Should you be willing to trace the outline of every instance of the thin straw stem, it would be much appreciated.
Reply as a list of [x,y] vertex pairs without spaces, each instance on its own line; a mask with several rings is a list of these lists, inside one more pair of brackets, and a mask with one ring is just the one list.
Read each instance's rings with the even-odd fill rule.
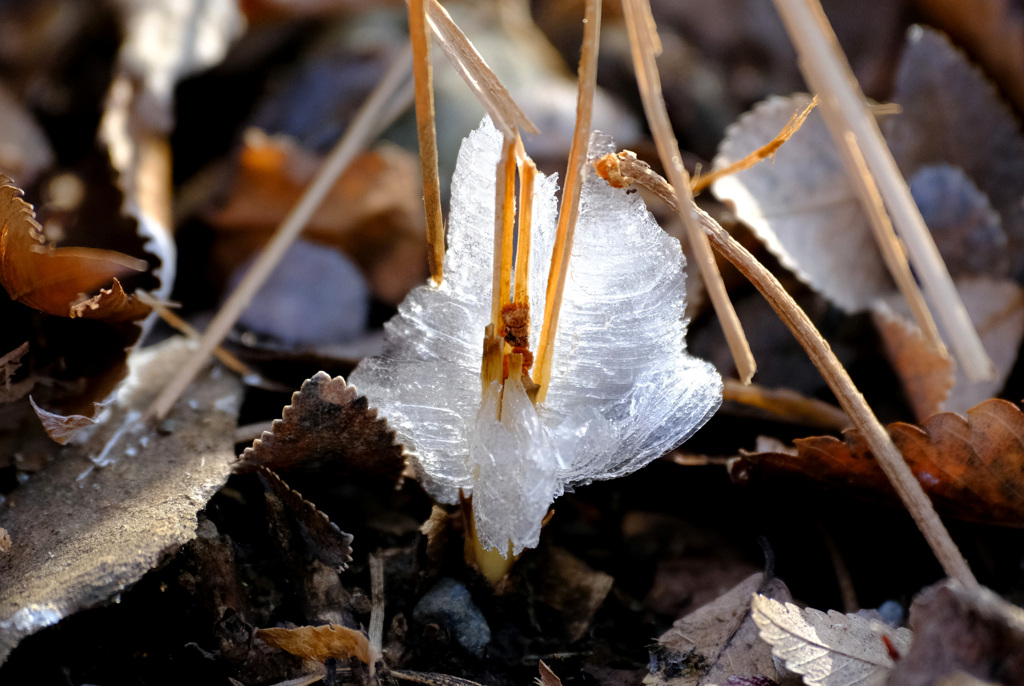
[[520,193],[519,198],[518,225],[514,287],[515,291],[514,302],[521,304],[527,303],[529,299],[529,260],[532,238],[532,222],[535,181],[537,170],[535,163],[528,157],[524,155],[519,160]]
[[[819,371],[853,424],[861,433],[881,467],[927,541],[946,573],[968,587],[977,586],[977,582],[967,563],[936,513],[932,504],[884,428],[874,414],[827,343],[807,316],[771,273],[709,216],[697,208],[700,225],[716,249],[727,259],[756,287],[797,339]],[[681,204],[672,186],[632,155],[623,155],[618,158],[621,175],[650,190],[674,207]]]
[[423,180],[424,206],[426,219],[428,250],[428,261],[432,279],[439,285],[443,279],[443,264],[445,249],[445,237],[442,217],[440,189],[438,170],[438,159],[429,36],[427,30],[424,0],[411,0],[409,7],[409,27],[413,58],[413,71],[415,87],[415,106],[421,170]]
[[516,138],[505,138],[502,150],[502,154],[496,169],[493,276],[492,283],[492,312],[491,321],[496,336],[502,329],[501,308],[509,302],[511,286],[514,227],[514,199],[516,162],[514,153],[516,145]]
[[824,13],[816,0],[774,0],[798,55],[801,69],[810,87],[821,99],[823,112],[838,146],[843,149],[846,131],[852,133],[890,214],[897,233],[906,246],[907,252],[932,306],[936,309],[952,350],[970,380],[992,379],[994,368],[967,313],[931,236],[874,118],[867,107],[864,98]]
[[677,205],[677,213],[682,221],[694,260],[697,264],[712,304],[722,327],[741,382],[749,383],[756,369],[756,364],[738,318],[730,301],[706,236],[701,230],[696,218],[690,183],[667,112],[662,92],[660,77],[655,59],[656,49],[660,46],[648,0],[622,0],[637,80],[647,120],[661,160],[671,182],[674,186],[683,190],[683,201]]
[[533,134],[540,132],[517,104],[473,45],[437,0],[429,0],[427,7],[427,21],[450,62],[484,106],[495,126],[506,136],[513,136],[518,128]]
[[544,316],[535,361],[535,381],[539,386],[536,403],[543,402],[549,385],[555,337],[572,248],[591,128],[594,93],[596,89],[597,63],[601,17],[601,0],[587,0],[584,21],[584,35],[578,72],[578,93],[576,119],[564,186],[546,290]]
[[[384,115],[390,111],[396,115],[401,110],[390,106],[390,102],[407,82],[411,67],[411,48],[406,48],[401,53],[358,112],[343,137],[325,160],[314,179],[294,208],[283,221],[238,286],[212,320],[199,342],[195,352],[153,402],[147,413],[150,418],[163,419],[206,362],[273,271],[289,247],[301,232],[347,166],[390,122]],[[407,91],[401,95],[411,102],[413,93]]]

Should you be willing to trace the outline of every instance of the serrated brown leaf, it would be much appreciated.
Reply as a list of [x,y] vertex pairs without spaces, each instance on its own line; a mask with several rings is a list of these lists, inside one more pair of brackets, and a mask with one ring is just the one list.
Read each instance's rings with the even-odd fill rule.
[[[969,410],[966,418],[954,413],[939,413],[918,426],[899,422],[887,426],[893,441],[940,513],[966,520],[1013,527],[1024,527],[1024,414],[1017,405],[1000,399],[990,399]],[[829,485],[870,495],[894,497],[892,489],[860,433],[852,430],[845,432],[845,441],[828,435],[795,440],[798,454],[762,453],[748,455],[743,458],[754,464],[762,476],[785,473],[801,475]]]
[[311,502],[304,499],[300,493],[289,486],[275,473],[266,467],[259,467],[258,472],[272,491],[289,509],[299,524],[304,538],[313,549],[319,559],[339,573],[347,569],[351,559],[353,535],[344,532]]
[[292,629],[286,628],[257,629],[257,637],[268,644],[304,658],[323,662],[329,658],[344,659],[356,658],[367,664],[371,663],[369,640],[362,632],[334,624],[319,626],[305,626]]
[[911,633],[908,629],[895,629],[876,620],[830,610],[827,614],[812,608],[802,609],[791,603],[783,603],[757,593],[751,604],[752,615],[761,632],[761,637],[772,646],[772,653],[786,664],[789,669],[803,675],[804,682],[812,686],[881,686],[895,665],[885,638],[898,653],[905,654],[910,647]]
[[[32,206],[22,199],[22,191],[12,185],[10,179],[0,176],[0,219],[3,223],[0,233],[0,282],[12,299],[46,313],[66,317],[75,316],[73,305],[81,301],[81,296],[116,282],[116,278],[148,267],[147,262],[114,251],[80,247],[58,248],[48,244],[35,218]],[[129,305],[129,299],[123,298],[118,303],[112,302],[103,309],[106,316],[119,316]],[[135,319],[141,319],[149,311],[147,306],[141,313],[131,309]]]
[[238,471],[250,471],[261,466],[280,472],[295,468],[321,469],[330,474],[354,474],[398,481],[405,466],[405,459],[402,447],[396,443],[394,433],[362,396],[341,377],[332,378],[324,372],[318,372],[293,395],[291,404],[283,408],[282,419],[274,421],[271,431],[265,433],[240,455]]

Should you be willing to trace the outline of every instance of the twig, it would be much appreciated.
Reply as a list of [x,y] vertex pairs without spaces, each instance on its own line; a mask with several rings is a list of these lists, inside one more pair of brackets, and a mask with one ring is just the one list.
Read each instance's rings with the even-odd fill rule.
[[867,167],[877,180],[877,187],[892,217],[892,222],[905,245],[911,261],[948,335],[950,346],[970,380],[991,379],[996,371],[982,345],[930,234],[874,118],[866,106],[863,96],[818,0],[774,0],[799,57],[800,66],[809,85],[821,99],[823,112],[833,137],[841,150],[848,145],[846,134],[851,132],[853,141],[862,153]]
[[535,381],[539,386],[536,403],[543,402],[549,386],[552,356],[564,289],[568,274],[588,146],[591,129],[593,102],[596,85],[601,17],[601,0],[587,0],[584,23],[584,35],[578,72],[578,94],[575,126],[569,154],[565,184],[562,196],[546,291],[544,316],[535,359]]
[[515,135],[517,127],[529,133],[539,133],[538,129],[516,103],[497,77],[443,7],[435,0],[428,0],[427,11],[427,20],[442,49],[453,66],[484,106],[494,124],[506,137]]
[[[148,409],[147,416],[161,420],[167,414],[252,300],[334,185],[338,177],[361,150],[390,123],[382,113],[399,111],[389,104],[407,80],[411,67],[411,49],[406,48],[401,53],[358,112],[345,134],[323,163],[316,176],[297,204],[283,221],[238,286],[211,321],[196,350]],[[409,92],[405,97],[411,101],[413,95]]]
[[690,183],[691,191],[696,194],[705,189],[719,179],[753,167],[764,159],[773,157],[782,145],[786,142],[799,130],[818,103],[817,96],[800,112],[794,113],[790,119],[777,136],[767,143],[743,158],[732,163],[723,168],[715,170],[708,174],[695,176]]
[[762,409],[773,414],[779,419],[827,429],[840,430],[849,428],[851,424],[849,417],[838,407],[820,400],[806,397],[790,389],[770,389],[753,384],[745,385],[734,379],[724,378],[723,399]]
[[415,90],[415,107],[427,229],[428,259],[432,279],[439,285],[443,279],[443,264],[445,249],[445,238],[442,218],[440,188],[438,170],[438,159],[429,36],[427,32],[424,0],[411,0],[409,7],[409,28],[412,47]]
[[[201,335],[193,326],[179,316],[162,301],[143,291],[136,291],[135,295],[140,300],[151,307],[167,324],[186,336],[193,339],[199,339]],[[212,353],[220,362],[233,371],[243,377],[249,376],[253,373],[251,369],[235,356],[218,345]]]
[[[700,224],[716,249],[738,269],[759,291],[798,340],[835,395],[841,406],[864,437],[881,467],[932,549],[946,573],[968,587],[976,586],[977,582],[965,560],[936,513],[930,501],[889,436],[849,377],[827,343],[807,316],[771,273],[709,216],[697,207]],[[630,152],[613,156],[619,163],[618,171],[621,175],[652,191],[674,208],[680,203],[672,187]]]
[[749,383],[756,369],[756,364],[738,318],[729,298],[707,239],[701,230],[696,218],[688,174],[682,164],[682,157],[665,107],[655,55],[660,48],[648,0],[622,0],[637,80],[646,116],[661,160],[671,182],[675,187],[683,189],[683,200],[675,208],[685,228],[688,241],[716,314],[721,324],[741,381]]
[[368,634],[370,646],[370,652],[372,663],[370,669],[371,677],[375,672],[376,664],[382,657],[382,649],[384,616],[385,612],[383,559],[380,554],[370,554],[369,559],[369,564],[371,579],[371,614]]

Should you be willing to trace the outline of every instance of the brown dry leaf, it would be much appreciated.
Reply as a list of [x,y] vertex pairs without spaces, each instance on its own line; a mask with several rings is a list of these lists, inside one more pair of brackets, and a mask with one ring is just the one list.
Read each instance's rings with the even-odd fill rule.
[[[941,413],[933,416],[919,426],[898,422],[887,427],[896,445],[940,513],[967,520],[1014,527],[1024,527],[1024,416],[1018,405],[999,399],[990,399],[969,410],[966,419],[955,413]],[[845,431],[845,442],[830,436],[796,439],[797,454],[763,453],[746,455],[743,460],[754,464],[761,474],[799,474],[827,485],[874,495],[894,496],[891,487],[859,432]]]
[[323,662],[330,658],[346,660],[354,657],[367,664],[371,663],[369,641],[365,634],[360,631],[333,624],[319,626],[305,626],[292,629],[286,628],[257,629],[257,637],[270,645],[307,659]]
[[614,583],[614,578],[606,573],[593,569],[581,560],[562,548],[550,545],[545,548],[544,557],[541,563],[539,579],[535,581],[538,596],[545,603],[559,612],[564,622],[566,635],[571,643],[585,636],[597,611],[604,602]]
[[272,428],[243,452],[237,465],[238,471],[250,471],[261,466],[280,471],[296,468],[321,469],[332,474],[357,474],[398,482],[406,463],[403,448],[395,442],[394,432],[389,429],[386,421],[377,417],[377,411],[368,407],[368,401],[340,377],[332,378],[323,371],[304,382],[298,393],[293,394],[291,404],[283,408],[282,419],[274,421]]
[[338,573],[347,569],[351,559],[353,535],[344,532],[311,502],[303,498],[299,492],[291,488],[275,473],[265,467],[259,467],[258,472],[272,491],[292,513],[299,525],[302,536],[313,549],[320,560]]
[[995,395],[1002,389],[1014,366],[1024,335],[1024,289],[1013,281],[992,279],[985,277],[967,277],[956,280],[957,289],[995,367],[995,376],[988,381],[972,382],[951,359],[942,357],[925,340],[916,325],[910,320],[909,311],[901,300],[890,299],[887,303],[876,303],[872,311],[889,360],[900,379],[918,421],[922,421],[939,412],[964,412]]
[[535,683],[539,686],[562,686],[561,679],[541,660],[538,662],[539,678],[535,679]]
[[762,573],[752,575],[716,599],[675,622],[672,628],[660,637],[657,644],[651,651],[651,672],[643,681],[649,686],[693,686],[731,683],[730,677],[763,677],[778,682],[779,677],[772,660],[770,648],[759,639],[758,629],[751,616],[751,597],[759,592],[789,599],[789,591],[780,580],[773,578],[765,580]]
[[84,444],[67,448],[57,462],[18,488],[0,510],[0,523],[18,544],[0,559],[0,661],[25,637],[73,613],[108,601],[196,535],[196,513],[225,482],[233,466],[233,434],[241,398],[241,383],[218,367],[199,378],[157,431],[141,420],[142,413],[193,349],[191,345],[179,337],[136,353],[130,361],[131,372],[117,400]]
[[[766,246],[796,276],[848,313],[866,309],[873,300],[895,290],[876,246],[867,216],[862,210],[856,190],[848,180],[844,167],[819,109],[810,113],[802,128],[767,162],[716,181],[711,188],[716,197],[732,205],[737,216],[756,233]],[[805,93],[773,98],[757,105],[729,127],[714,162],[715,170],[730,165],[774,138],[794,114],[801,112],[811,100]]]
[[895,664],[886,641],[900,656],[909,650],[912,633],[906,628],[895,629],[879,621],[831,610],[827,614],[812,608],[802,609],[789,602],[784,603],[757,593],[751,604],[752,614],[764,640],[772,646],[772,653],[786,664],[788,669],[802,675],[805,684],[821,686],[882,686]]
[[992,85],[974,65],[940,33],[923,27],[912,27],[900,65],[893,100],[902,107],[902,113],[883,122],[886,139],[903,173],[910,179],[924,166],[946,163],[957,166],[984,192],[999,215],[1008,240],[1008,253],[1012,256],[1011,273],[1020,280],[1024,275],[1024,143],[1018,121]]
[[[351,257],[366,275],[375,294],[386,302],[399,303],[412,286],[420,284],[426,276],[426,241],[420,188],[422,184],[417,157],[393,145],[379,145],[374,150],[360,154],[340,176],[332,190],[308,223],[304,235],[311,239],[338,247]],[[239,156],[238,169],[226,201],[209,215],[209,220],[220,232],[214,254],[225,273],[229,273],[264,243],[296,204],[320,165],[320,157],[306,150],[287,136],[268,136],[257,129],[249,129]]]
[[[74,305],[80,301],[82,295],[111,284],[116,278],[135,271],[142,271],[148,268],[147,262],[114,251],[85,248],[56,248],[47,243],[40,226],[35,220],[32,206],[22,199],[22,191],[12,185],[10,179],[0,176],[0,217],[4,221],[0,233],[0,282],[12,299],[49,314],[67,317],[75,316]],[[145,315],[134,298],[121,298],[116,308],[105,307],[104,314],[117,317],[130,313],[136,320]]]
[[978,681],[951,680],[957,673],[980,679],[982,683],[1017,684],[1024,673],[1024,610],[1004,600],[987,588],[966,589],[955,581],[947,580],[923,590],[914,600],[910,610],[910,626],[914,633],[914,640],[908,651],[904,651],[890,679],[892,686],[923,686],[943,683],[967,685]]
[[957,44],[963,46],[979,63],[1020,111],[1024,111],[1024,13],[1019,3],[1008,0],[976,0],[966,3],[955,0],[915,0],[915,4],[929,20],[951,36]]

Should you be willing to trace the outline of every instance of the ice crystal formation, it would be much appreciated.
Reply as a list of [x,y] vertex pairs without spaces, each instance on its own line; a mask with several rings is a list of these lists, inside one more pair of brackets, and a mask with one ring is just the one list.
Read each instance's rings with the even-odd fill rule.
[[[710,364],[685,353],[684,259],[678,242],[660,229],[638,196],[612,187],[591,172],[585,178],[553,355],[551,379],[545,399],[534,407],[521,383],[514,379],[482,389],[481,364],[485,329],[491,318],[496,166],[501,156],[502,136],[487,120],[462,143],[453,183],[443,284],[417,287],[386,326],[383,355],[363,360],[350,379],[388,421],[413,458],[425,488],[438,502],[457,503],[460,490],[472,497],[477,536],[484,549],[519,552],[538,543],[542,520],[554,499],[570,486],[627,475],[681,443],[709,419],[721,402],[722,380]],[[529,282],[531,309],[530,350],[537,349],[556,223],[555,178],[538,175],[535,188]],[[595,132],[589,145],[591,158],[613,151],[612,139]]]

